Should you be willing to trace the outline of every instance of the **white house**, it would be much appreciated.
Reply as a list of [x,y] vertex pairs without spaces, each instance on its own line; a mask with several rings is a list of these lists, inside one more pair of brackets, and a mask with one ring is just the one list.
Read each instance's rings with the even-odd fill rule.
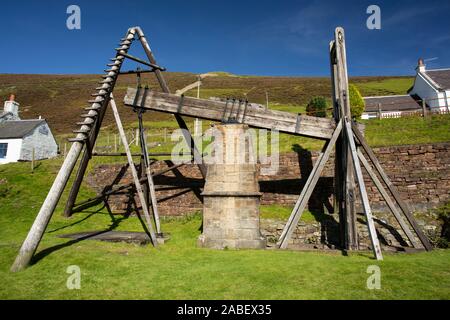
[[408,94],[402,95],[364,97],[366,106],[362,118],[367,119],[382,117],[401,117],[403,113],[422,112],[422,101],[425,101],[426,109],[432,112],[450,112],[450,68],[446,69],[433,69],[427,70],[423,60],[419,59],[418,65],[416,68],[416,75],[413,87],[408,90]]
[[21,161],[31,161],[34,153],[34,159],[38,160],[50,158],[57,156],[58,150],[58,146],[45,119],[21,120],[18,114],[19,110],[19,104],[14,99],[13,94],[8,102],[7,100],[4,105],[4,110],[0,115],[0,164]]
[[427,70],[425,65],[422,59],[420,59],[416,70],[417,72],[414,85],[408,93],[412,96],[418,96],[421,100],[424,99],[431,110],[450,111],[450,68],[444,69],[433,69]]

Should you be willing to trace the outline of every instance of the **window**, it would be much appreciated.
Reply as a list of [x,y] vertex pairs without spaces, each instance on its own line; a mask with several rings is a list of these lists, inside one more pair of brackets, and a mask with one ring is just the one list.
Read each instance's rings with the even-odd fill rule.
[[5,159],[7,154],[8,144],[6,143],[0,143],[0,159]]

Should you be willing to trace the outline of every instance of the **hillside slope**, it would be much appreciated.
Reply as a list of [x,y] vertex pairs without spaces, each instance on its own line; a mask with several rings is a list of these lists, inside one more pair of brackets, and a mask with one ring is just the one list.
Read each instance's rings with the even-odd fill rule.
[[[6,100],[10,93],[15,93],[18,101],[21,105],[20,114],[23,119],[35,118],[41,116],[48,120],[53,131],[57,134],[70,133],[87,103],[97,84],[101,80],[99,75],[20,75],[2,74],[0,78],[0,99]],[[250,102],[265,103],[267,90],[271,106],[283,110],[296,112],[296,106],[304,106],[310,98],[316,95],[330,96],[331,89],[330,80],[326,78],[279,77],[257,76],[235,76],[219,72],[217,76],[204,79],[201,92],[201,98],[207,98],[211,96],[226,97],[230,96],[241,98],[246,95]],[[358,77],[350,80],[360,87],[363,95],[380,95],[405,93],[412,83],[413,79],[405,77],[392,78],[384,77]],[[197,80],[197,75],[189,73],[166,72],[164,75],[172,91],[180,89]],[[136,76],[129,75],[120,77],[116,86],[115,95],[117,101],[121,103],[127,87],[136,85]],[[146,73],[143,77],[143,84],[147,84],[152,88],[159,89],[154,76]],[[150,113],[146,118],[151,121],[169,120],[172,116],[158,113]],[[121,113],[125,124],[136,120],[135,114],[129,111]],[[113,118],[110,112],[106,117],[104,125],[112,124]],[[187,93],[187,95],[196,95],[196,89]]]

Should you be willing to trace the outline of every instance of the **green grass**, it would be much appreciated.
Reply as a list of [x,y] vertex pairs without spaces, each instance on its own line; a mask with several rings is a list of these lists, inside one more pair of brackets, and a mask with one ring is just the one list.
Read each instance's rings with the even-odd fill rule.
[[358,82],[353,82],[358,88],[363,96],[373,96],[396,95],[402,95],[407,94],[407,91],[413,86],[414,82],[414,78],[409,78],[404,77],[400,78],[394,78],[382,79],[374,81]]
[[379,146],[384,146],[429,143],[450,142],[450,115],[436,115],[424,119],[420,117],[409,117],[393,119],[378,119],[362,121],[366,126],[366,137],[369,143],[372,147]]
[[[260,209],[261,218],[264,219],[287,220],[291,214],[293,207],[289,206],[271,205],[262,205]],[[301,220],[305,222],[313,222],[319,220],[312,213],[307,210],[305,210],[302,215]]]
[[[42,161],[34,173],[30,174],[29,163],[23,163],[0,166],[0,274],[1,280],[0,299],[395,299],[450,299],[450,271],[448,267],[450,250],[436,250],[430,253],[410,254],[385,254],[385,260],[381,262],[373,260],[370,253],[353,254],[346,256],[335,253],[321,253],[269,250],[264,251],[246,250],[227,250],[219,251],[197,248],[196,243],[201,223],[199,215],[179,220],[167,219],[162,224],[164,231],[170,233],[171,239],[158,249],[130,244],[87,241],[76,242],[58,238],[59,234],[115,227],[116,230],[141,231],[141,226],[137,218],[110,217],[103,208],[93,208],[68,220],[61,217],[62,205],[58,206],[40,245],[33,265],[21,273],[11,273],[9,269],[22,242],[27,233],[60,165],[59,160]],[[382,271],[381,290],[366,290],[367,266],[377,264]],[[66,271],[69,265],[78,265],[81,269],[81,290],[68,290],[65,285],[69,275]],[[263,208],[263,216],[277,215],[286,217],[290,209],[278,207]],[[80,197],[85,198],[93,193],[83,186]],[[65,193],[60,204],[65,203]]]

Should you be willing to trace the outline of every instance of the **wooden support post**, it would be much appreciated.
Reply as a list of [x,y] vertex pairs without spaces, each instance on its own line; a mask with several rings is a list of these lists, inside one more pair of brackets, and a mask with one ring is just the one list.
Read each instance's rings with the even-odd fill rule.
[[[97,97],[95,102],[93,104],[100,108],[96,111],[90,111],[96,114],[94,126],[90,128],[87,141],[83,155],[78,168],[74,182],[70,191],[63,215],[67,217],[71,216],[73,208],[92,153],[95,144],[97,139],[108,104],[109,95],[104,98]],[[129,47],[128,45],[122,45],[122,50],[118,51],[114,60],[115,66],[110,69],[107,74],[105,79],[111,80],[109,83],[104,83],[99,92],[102,94],[112,93],[115,86],[116,80],[124,59],[124,54],[128,51]],[[125,38],[129,40],[133,39],[136,32],[136,28],[130,28],[127,32]]]
[[148,156],[147,142],[145,134],[145,131],[143,127],[142,118],[139,119],[140,127],[140,140],[141,148],[143,155],[143,163],[145,167],[145,174],[146,172],[148,190],[150,194],[150,199],[157,233],[160,234],[162,233],[160,225],[160,221],[157,203],[155,188],[150,166],[150,160]]
[[283,249],[287,248],[289,240],[297,225],[314,189],[322,172],[325,165],[329,158],[331,152],[342,129],[342,121],[340,121],[337,126],[331,138],[327,143],[322,154],[319,157],[297,201],[289,219],[285,226],[278,242],[278,246]]
[[422,101],[422,109],[423,117],[426,118],[427,116],[426,101],[424,98]]
[[413,229],[424,247],[428,251],[432,250],[432,246],[428,239],[425,235],[421,230],[414,218],[412,211],[409,207],[406,202],[403,201],[399,193],[381,166],[372,150],[368,145],[363,135],[359,131],[357,127],[353,124],[352,128],[355,135],[361,145],[369,158],[373,164],[376,170],[391,193],[397,203]]
[[22,245],[13,265],[10,270],[14,272],[20,271],[27,267],[31,260],[40,242],[52,215],[76,163],[84,144],[80,142],[74,142],[62,166],[59,171],[47,196],[25,240]]
[[384,188],[382,184],[359,148],[358,147],[357,153],[358,151],[358,156],[361,162],[372,180],[388,206],[395,217],[400,226],[413,247],[418,248],[418,245],[413,234],[411,232],[407,224],[406,224],[397,208]]
[[[340,137],[336,156],[341,165],[340,174],[341,191],[343,200],[342,213],[340,213],[340,223],[344,224],[343,231],[344,247],[351,250],[358,250],[359,244],[356,223],[355,196],[355,188],[354,171],[351,153],[349,146],[349,142],[343,129]],[[348,77],[346,57],[345,38],[344,30],[341,28],[336,28],[335,33],[334,47],[331,51],[332,55],[331,60],[334,65],[334,94],[337,101],[337,113],[338,119],[351,119],[351,111],[349,99]]]
[[90,158],[93,151],[93,147],[96,142],[104,116],[106,112],[107,105],[103,104],[102,108],[98,112],[97,119],[95,125],[92,129],[91,133],[88,139],[89,142],[85,144],[84,152],[77,171],[73,184],[69,193],[68,199],[62,216],[70,217],[72,213],[72,209],[76,201],[77,196],[81,186],[85,173],[87,169]]
[[35,149],[33,146],[32,151],[31,167],[31,172],[34,173],[35,163]]
[[357,154],[356,146],[354,141],[353,134],[350,121],[346,120],[345,123],[345,129],[351,152],[355,173],[358,183],[359,190],[362,202],[370,237],[372,246],[372,249],[377,260],[383,260],[381,249],[375,227],[371,210],[368,197],[366,190],[361,168]]
[[135,145],[138,146],[139,146],[139,142],[140,132],[138,127],[135,131]]
[[[203,161],[202,156],[198,150],[183,118],[179,115],[175,114],[175,118],[179,126],[182,130],[185,140],[191,148],[192,154],[196,164],[197,164],[204,179],[206,176],[206,167]],[[155,65],[157,64],[151,49],[145,36],[141,28],[137,27],[135,29],[137,32],[140,41],[143,47],[147,57],[150,62]],[[159,69],[155,69],[155,74],[163,92],[170,93],[169,88],[163,76],[161,71]]]
[[142,210],[147,223],[147,226],[151,240],[154,246],[157,246],[157,242],[156,237],[149,212],[148,208],[142,188],[134,162],[131,153],[127,140],[126,136],[114,99],[111,94],[110,103],[114,116],[119,133],[121,139],[124,146],[127,157],[132,175],[133,179],[139,199],[141,203]]

